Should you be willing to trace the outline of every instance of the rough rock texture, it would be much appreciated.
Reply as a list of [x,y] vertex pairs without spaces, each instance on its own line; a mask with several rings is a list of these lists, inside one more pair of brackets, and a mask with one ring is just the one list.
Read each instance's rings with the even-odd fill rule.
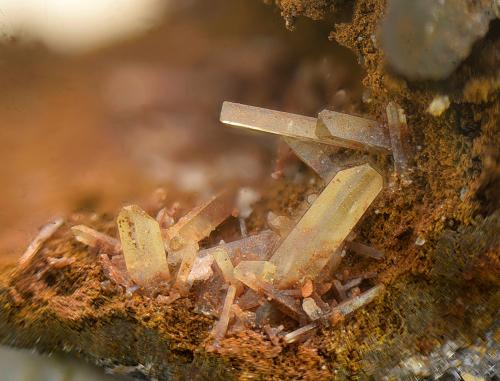
[[[222,340],[219,352],[209,353],[203,349],[214,320],[194,312],[192,299],[182,298],[169,305],[162,304],[151,295],[127,292],[108,283],[93,253],[74,241],[66,225],[48,243],[25,271],[12,275],[13,267],[2,269],[0,283],[0,335],[3,343],[47,351],[69,351],[112,369],[130,365],[138,372],[162,379],[366,379],[372,376],[382,376],[415,353],[427,355],[448,340],[455,340],[467,347],[492,330],[498,336],[494,323],[499,318],[498,211],[500,177],[498,148],[500,144],[498,120],[500,116],[498,76],[498,24],[493,22],[485,37],[477,42],[468,58],[443,82],[411,82],[387,72],[383,53],[378,44],[378,29],[386,5],[380,0],[357,0],[354,5],[352,21],[336,25],[330,37],[354,52],[364,70],[365,102],[352,103],[356,111],[383,120],[387,103],[394,100],[404,109],[416,148],[415,165],[411,183],[403,186],[395,182],[384,191],[360,226],[359,238],[386,253],[382,262],[347,255],[343,263],[354,273],[376,271],[388,290],[381,299],[332,328],[325,328],[305,343],[284,347],[274,345],[264,333],[250,331],[229,336]],[[297,208],[310,193],[317,193],[322,185],[317,181],[293,181],[285,177],[269,185],[247,223],[249,232],[263,230],[269,209],[281,216]],[[318,18],[330,11],[330,1],[279,1],[286,15],[294,12]],[[449,95],[451,105],[440,118],[425,112],[433,98],[441,93]],[[62,270],[53,270],[47,265],[49,256],[75,258],[74,262]],[[102,231],[112,232],[110,220],[101,217],[88,225]],[[314,87],[305,79],[297,90]],[[314,73],[320,72],[321,65],[308,64]],[[303,169],[305,179],[315,179],[313,173]],[[378,157],[378,165],[388,165],[387,158]],[[418,236],[426,240],[422,246],[415,245]]]

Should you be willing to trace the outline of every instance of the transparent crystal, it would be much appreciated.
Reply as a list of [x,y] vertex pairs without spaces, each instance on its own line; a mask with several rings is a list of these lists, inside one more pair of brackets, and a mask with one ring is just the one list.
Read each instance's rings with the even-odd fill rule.
[[47,224],[42,227],[37,235],[30,244],[19,260],[19,264],[20,268],[24,267],[30,260],[40,249],[45,242],[61,227],[64,222],[64,219],[58,219],[54,221]]
[[340,261],[341,256],[338,250],[346,238],[384,186],[381,175],[369,165],[366,164],[341,171],[335,176],[276,250],[270,260],[277,267],[275,280],[281,288],[287,288],[305,277],[314,279],[330,260]]
[[238,265],[243,260],[266,260],[279,239],[279,236],[271,230],[265,230],[257,234],[249,236],[236,241],[220,244],[212,248],[206,249],[200,251],[200,256],[209,255],[213,255],[214,252],[220,248],[227,250],[229,256],[234,266]]
[[135,205],[123,207],[117,219],[117,223],[123,252],[128,272],[133,280],[139,284],[143,285],[154,278],[158,276],[168,279],[169,273],[164,246],[158,222],[147,214],[139,207]]
[[412,155],[411,142],[411,135],[406,120],[406,116],[403,109],[394,102],[389,102],[386,108],[387,118],[393,157],[395,173],[406,181],[410,171],[410,165],[409,160]]
[[220,117],[220,121],[225,124],[257,130],[280,135],[298,138],[317,140],[315,133],[316,118],[272,110],[230,102],[223,102]]
[[281,236],[286,236],[291,229],[292,229],[295,224],[294,220],[289,217],[285,216],[277,215],[274,212],[270,211],[267,216],[267,223],[269,227],[275,231]]
[[216,324],[213,331],[213,336],[216,342],[222,339],[225,335],[227,331],[228,326],[231,312],[231,307],[233,304],[236,293],[236,287],[231,284],[228,288],[223,307],[221,315],[218,322]]
[[182,295],[187,295],[191,286],[191,284],[188,279],[193,267],[196,258],[198,254],[199,247],[196,242],[189,242],[184,245],[179,251],[182,259],[181,264],[176,277],[175,287],[177,288]]
[[315,131],[317,136],[325,143],[332,144],[348,148],[359,149],[371,149],[383,152],[389,153],[391,149],[391,143],[386,129],[376,121],[346,114],[327,110],[323,110],[318,115],[317,126]]
[[340,168],[329,158],[332,153],[332,147],[327,145],[314,142],[285,137],[284,140],[296,155],[301,160],[318,174],[326,182],[330,181]]
[[174,225],[168,228],[164,233],[169,249],[169,257],[172,251],[176,251],[182,247],[185,243],[194,242],[198,242],[206,237],[221,223],[231,214],[234,204],[234,192],[223,192],[208,201],[196,207],[183,217]]
[[213,253],[214,259],[222,273],[224,279],[226,283],[237,286],[241,283],[234,277],[234,268],[228,253],[227,249],[223,248],[217,248]]
[[275,273],[276,269],[275,265],[268,261],[241,261],[234,269],[233,273],[235,278],[237,279],[255,291],[259,291],[260,289],[259,285],[256,280],[267,282],[271,282]]
[[306,313],[310,320],[316,320],[320,318],[323,314],[323,312],[319,306],[318,308],[318,306],[313,298],[309,297],[303,299],[302,303],[302,307],[305,313]]
[[351,250],[358,255],[368,258],[377,259],[375,260],[380,260],[384,258],[384,253],[370,246],[358,242],[354,242],[352,241],[346,244],[347,248]]
[[78,225],[71,228],[76,240],[86,245],[100,250],[109,254],[116,254],[120,252],[121,248],[120,241],[108,235],[95,230],[87,226],[83,225]]

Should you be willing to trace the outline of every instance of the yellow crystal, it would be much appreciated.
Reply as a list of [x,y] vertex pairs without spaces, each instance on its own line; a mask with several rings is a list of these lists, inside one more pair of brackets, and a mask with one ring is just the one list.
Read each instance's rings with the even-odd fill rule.
[[261,287],[257,284],[256,280],[267,282],[271,282],[275,273],[276,269],[275,265],[268,261],[241,261],[233,270],[234,277],[243,283],[247,286],[255,291],[259,291]]
[[223,247],[218,247],[213,253],[214,259],[222,273],[223,276],[226,283],[236,285],[240,282],[234,277],[234,268],[228,253],[227,249]]
[[182,295],[186,295],[190,289],[191,285],[188,279],[192,269],[195,261],[198,254],[199,247],[196,242],[189,242],[184,245],[182,249],[178,250],[182,259],[181,264],[179,270],[177,274],[175,285],[176,287]]
[[333,254],[340,260],[339,248],[381,190],[383,186],[383,180],[381,175],[369,165],[366,164],[341,171],[335,176],[276,250],[270,261],[276,265],[276,274],[275,281],[281,289],[291,286],[301,279],[307,277],[313,280],[328,262]]
[[242,127],[290,137],[317,140],[315,133],[316,118],[272,110],[230,102],[223,103],[219,120],[223,123],[238,127]]
[[222,222],[231,214],[234,204],[234,193],[226,191],[220,194],[193,209],[187,214],[180,219],[177,223],[166,230],[164,235],[169,245],[169,257],[172,252],[181,248],[185,243],[192,242],[198,242],[206,237]]
[[127,269],[131,277],[136,283],[144,285],[149,281],[158,276],[169,278],[169,273],[164,246],[159,225],[157,221],[151,217],[139,207],[135,205],[123,207],[117,219],[117,223],[121,242]]

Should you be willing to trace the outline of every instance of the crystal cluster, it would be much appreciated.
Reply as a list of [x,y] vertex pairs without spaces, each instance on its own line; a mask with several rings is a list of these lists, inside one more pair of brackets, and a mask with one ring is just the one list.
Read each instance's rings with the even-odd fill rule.
[[[369,303],[383,292],[383,285],[374,285],[370,272],[351,277],[334,273],[347,250],[369,259],[382,260],[384,254],[370,246],[354,241],[354,229],[383,188],[383,176],[366,162],[349,165],[349,161],[336,162],[332,157],[337,145],[344,148],[366,149],[377,154],[397,153],[397,158],[405,159],[392,140],[393,133],[373,120],[326,111],[313,118],[225,102],[221,114],[221,120],[225,123],[283,135],[292,150],[324,180],[326,185],[318,195],[311,196],[292,216],[280,216],[269,210],[267,217],[268,229],[248,236],[244,222],[252,213],[251,205],[261,196],[244,189],[223,192],[202,203],[177,220],[163,208],[155,220],[137,206],[125,206],[117,218],[120,241],[82,225],[72,228],[78,241],[99,251],[102,268],[110,280],[125,287],[130,292],[138,291],[156,295],[158,303],[173,303],[177,298],[189,296],[195,299],[195,311],[219,317],[211,332],[212,341],[208,349],[216,350],[226,334],[245,329],[261,329],[275,345],[290,344],[304,339],[319,326],[333,325],[359,308]],[[241,238],[213,245],[211,233],[230,216],[239,217]],[[391,128],[402,127],[391,118]],[[294,326],[298,328],[287,333],[283,328]]]

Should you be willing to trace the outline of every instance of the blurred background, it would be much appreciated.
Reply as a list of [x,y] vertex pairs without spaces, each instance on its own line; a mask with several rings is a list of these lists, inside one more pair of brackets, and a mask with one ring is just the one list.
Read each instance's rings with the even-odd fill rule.
[[218,117],[222,100],[228,100],[313,115],[326,106],[354,105],[360,98],[358,66],[350,52],[328,41],[328,25],[299,18],[295,32],[287,31],[278,9],[257,0],[205,1],[118,1],[0,0],[0,33],[2,37],[0,63],[0,247],[2,261],[18,257],[41,225],[57,216],[80,210],[114,213],[121,204],[132,201],[147,201],[156,188],[162,187],[173,200],[175,192],[211,194],[219,187],[230,182],[258,184],[271,173],[276,141],[272,137],[260,135],[251,136],[220,126]]
[[[206,1],[134,0],[0,0],[0,261],[16,261],[41,226],[56,217],[82,211],[114,214],[121,204],[136,202],[148,206],[159,194],[173,200],[182,195],[207,195],[230,183],[258,187],[270,180],[277,144],[275,137],[250,134],[222,127],[218,121],[221,103],[226,100],[313,115],[325,107],[352,108],[361,100],[360,70],[352,53],[328,40],[329,24],[299,19],[294,32],[287,31],[277,8],[257,0]],[[93,371],[62,359],[41,360],[27,353],[0,349],[0,372],[10,380],[57,380],[98,379]]]

